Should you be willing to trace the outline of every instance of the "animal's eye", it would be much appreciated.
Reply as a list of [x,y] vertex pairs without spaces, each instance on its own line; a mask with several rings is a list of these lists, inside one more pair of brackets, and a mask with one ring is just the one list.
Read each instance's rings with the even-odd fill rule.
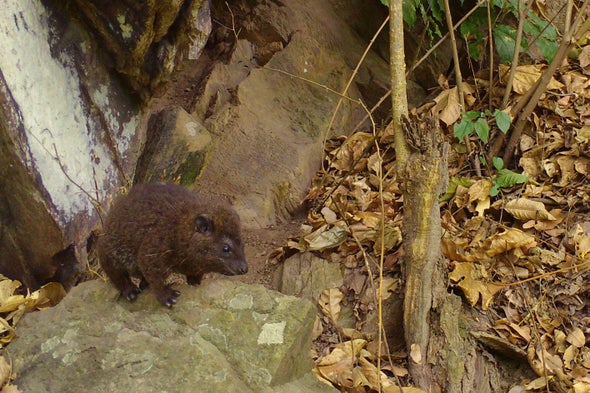
[[229,253],[230,251],[230,246],[227,244],[223,244],[222,249],[223,252],[225,253]]

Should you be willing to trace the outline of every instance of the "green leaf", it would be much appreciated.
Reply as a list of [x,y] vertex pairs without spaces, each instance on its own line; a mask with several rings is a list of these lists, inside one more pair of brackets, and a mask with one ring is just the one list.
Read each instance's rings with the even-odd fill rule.
[[482,113],[478,111],[465,111],[467,112],[463,112],[463,117],[469,120],[474,120],[482,116]]
[[469,57],[476,60],[481,60],[482,54],[485,53],[487,34],[487,13],[485,7],[481,7],[473,13],[466,21],[461,24],[460,29],[461,35],[467,40]]
[[489,138],[489,126],[485,118],[479,118],[474,124],[475,131],[478,136],[482,141],[482,142],[487,143]]
[[494,113],[495,121],[496,119],[496,124],[500,130],[505,134],[508,130],[510,126],[511,122],[510,116],[506,113],[502,111],[498,110],[497,109]]
[[[402,11],[403,13],[403,18],[406,23],[409,27],[413,27],[414,26],[417,19],[416,4],[414,0],[409,1],[405,0],[407,1],[403,1]],[[387,1],[387,5],[390,4],[388,0],[385,0],[386,1]],[[381,1],[383,2],[384,0],[382,0]]]
[[383,5],[388,6],[389,6],[389,0],[380,0]]
[[494,183],[490,190],[490,196],[494,197],[498,195],[500,190],[500,188],[494,181]]
[[428,0],[428,5],[431,12],[433,16],[438,22],[442,22],[443,21],[444,11],[444,4],[442,1],[438,0]]
[[455,124],[453,128],[454,128],[454,137],[462,141],[464,138],[472,133],[474,129],[474,123],[463,118],[460,122]]
[[459,185],[468,188],[474,183],[470,178],[464,177],[458,177],[454,176],[450,179],[447,191],[444,195],[440,197],[439,201],[442,202],[450,200],[454,196]]
[[543,35],[537,39],[536,44],[539,49],[543,55],[543,56],[548,63],[551,63],[557,52],[558,48],[558,40],[548,39]]
[[492,163],[494,167],[496,170],[500,170],[504,167],[504,163],[502,158],[498,157],[493,157],[492,159]]
[[530,179],[525,175],[516,173],[508,169],[500,169],[494,183],[503,188],[508,188],[512,187],[517,184],[521,184],[526,182]]
[[515,45],[515,40],[516,32],[514,28],[510,26],[506,25],[497,25],[494,29],[494,42],[496,49],[502,63],[511,62],[513,56]]

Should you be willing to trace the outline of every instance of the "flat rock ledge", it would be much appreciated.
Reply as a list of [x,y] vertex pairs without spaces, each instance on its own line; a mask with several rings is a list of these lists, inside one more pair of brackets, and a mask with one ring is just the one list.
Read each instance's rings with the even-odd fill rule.
[[162,307],[148,289],[132,304],[119,297],[112,285],[99,281],[89,281],[75,287],[61,303],[54,308],[25,315],[17,326],[18,338],[7,347],[4,354],[13,364],[13,371],[18,376],[14,383],[24,392],[294,392],[337,392],[319,381],[311,374],[310,337],[317,310],[310,302],[269,290],[259,285],[248,285],[228,279],[216,277],[205,281],[198,287],[178,286],[182,294],[172,309]]

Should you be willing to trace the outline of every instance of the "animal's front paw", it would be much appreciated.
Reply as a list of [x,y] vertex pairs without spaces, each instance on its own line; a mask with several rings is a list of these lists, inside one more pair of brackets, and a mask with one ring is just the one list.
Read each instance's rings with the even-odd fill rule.
[[156,293],[156,297],[157,297],[161,304],[167,307],[171,307],[172,305],[176,304],[177,300],[176,298],[181,294],[181,292],[177,290],[175,290],[169,287],[167,287],[162,290]]
[[141,293],[141,289],[133,285],[129,285],[128,287],[124,289],[121,293],[123,297],[129,301],[134,301],[137,297],[138,294]]

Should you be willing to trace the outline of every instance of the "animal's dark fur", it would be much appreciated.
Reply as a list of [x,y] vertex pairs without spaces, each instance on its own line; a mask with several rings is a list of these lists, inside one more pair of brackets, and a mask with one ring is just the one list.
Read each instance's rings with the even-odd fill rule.
[[[104,232],[98,243],[98,253],[101,265],[108,276],[126,299],[134,300],[144,286],[149,285],[161,303],[169,308],[181,293],[166,285],[165,281],[172,272],[186,274],[188,283],[197,286],[205,273],[216,272],[228,275],[244,274],[248,270],[244,255],[239,216],[229,204],[201,197],[180,186],[169,184],[145,184],[134,186],[128,194],[117,199],[110,210],[105,223]],[[139,288],[131,281],[131,276],[140,279]]]

